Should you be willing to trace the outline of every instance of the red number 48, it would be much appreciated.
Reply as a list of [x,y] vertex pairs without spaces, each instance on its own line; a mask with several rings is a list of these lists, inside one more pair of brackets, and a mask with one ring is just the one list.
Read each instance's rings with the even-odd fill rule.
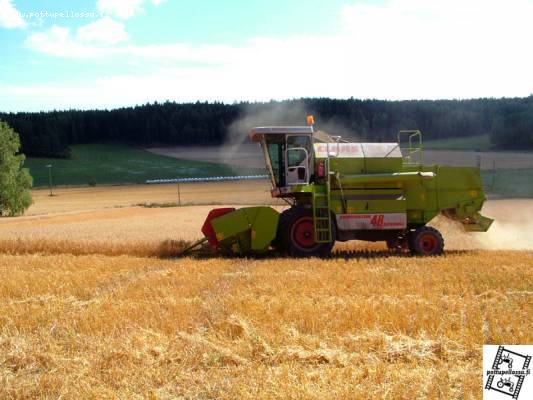
[[370,221],[370,224],[376,227],[380,227],[383,226],[384,222],[384,215],[382,215],[376,214],[375,216],[374,214]]

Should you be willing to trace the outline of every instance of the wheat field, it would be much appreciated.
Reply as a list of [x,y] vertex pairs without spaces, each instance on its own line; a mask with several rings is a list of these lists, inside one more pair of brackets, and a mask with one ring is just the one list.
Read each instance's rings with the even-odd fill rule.
[[[131,206],[143,195],[128,187],[129,198],[120,200],[116,188],[88,190],[83,203],[83,192],[59,192],[56,198],[39,193],[28,216],[0,220],[0,398],[17,399],[106,399],[419,399],[478,399],[482,397],[482,344],[525,344],[533,342],[533,247],[528,236],[528,215],[533,215],[533,201],[495,201],[487,203],[485,214],[499,218],[493,233],[473,236],[462,233],[457,226],[441,219],[435,222],[445,235],[448,250],[443,257],[427,258],[400,256],[387,252],[382,245],[351,242],[337,246],[337,252],[331,259],[247,258],[223,258],[206,254],[183,258],[169,258],[186,243],[200,237],[199,228],[211,206],[148,208]],[[164,193],[152,194],[150,201],[165,202]],[[68,201],[70,195],[80,201]]]
[[[162,204],[178,202],[178,186],[174,184],[105,186],[79,188],[73,187],[62,187],[53,189],[54,196],[49,196],[50,192],[46,189],[37,189],[32,191],[34,203],[25,215],[50,215],[132,206],[140,204]],[[219,182],[185,183],[180,184],[179,190],[182,204],[186,205],[217,204],[281,204],[283,201],[272,201],[270,193],[270,183],[265,180],[251,180],[242,182]]]
[[0,398],[83,398],[292,399],[365,398],[403,399],[424,398],[460,399],[481,398],[481,343],[532,343],[532,276],[533,254],[529,252],[456,252],[434,259],[385,256],[299,260],[199,259],[162,260],[128,257],[54,255],[46,256],[0,256]]

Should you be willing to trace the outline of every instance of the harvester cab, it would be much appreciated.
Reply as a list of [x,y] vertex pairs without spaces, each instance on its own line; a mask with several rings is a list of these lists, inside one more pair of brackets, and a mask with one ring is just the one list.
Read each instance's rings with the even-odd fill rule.
[[311,174],[314,169],[313,126],[291,127],[281,127],[261,127],[253,129],[251,135],[252,140],[260,143],[262,148],[265,161],[266,168],[270,177],[274,193],[277,190],[280,194],[282,189],[296,185],[304,185],[309,184],[313,177]]
[[[330,253],[336,241],[361,240],[386,242],[390,250],[407,251],[419,255],[438,255],[443,252],[444,241],[437,229],[426,225],[440,214],[461,223],[467,231],[486,232],[493,221],[479,214],[485,199],[479,168],[472,167],[426,166],[422,164],[422,134],[418,131],[400,131],[397,143],[352,143],[314,129],[312,116],[307,126],[273,126],[252,128],[250,135],[251,140],[260,144],[272,186],[271,196],[284,199],[291,206],[281,213],[268,206],[213,210],[208,217],[202,230],[212,246],[229,253],[244,255],[266,251],[273,247],[280,252],[295,256],[324,256]],[[406,137],[407,147],[401,147],[401,137]]]

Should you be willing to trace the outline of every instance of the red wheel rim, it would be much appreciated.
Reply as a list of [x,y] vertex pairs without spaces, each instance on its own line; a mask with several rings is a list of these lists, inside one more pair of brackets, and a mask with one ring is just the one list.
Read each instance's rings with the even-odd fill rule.
[[302,217],[295,222],[292,227],[291,231],[291,235],[295,244],[299,247],[307,249],[315,246],[314,231],[313,220],[309,217]]
[[438,245],[438,243],[437,239],[434,235],[430,234],[423,234],[419,239],[419,243],[420,247],[425,254],[430,254],[435,251]]

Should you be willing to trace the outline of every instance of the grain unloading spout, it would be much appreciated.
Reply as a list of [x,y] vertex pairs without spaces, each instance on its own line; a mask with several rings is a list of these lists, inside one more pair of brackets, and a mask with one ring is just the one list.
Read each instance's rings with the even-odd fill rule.
[[482,215],[477,211],[468,210],[463,207],[457,207],[459,208],[444,211],[443,214],[449,218],[457,221],[463,224],[464,229],[469,232],[487,232],[490,227],[494,221],[493,219],[486,217]]
[[486,199],[481,178],[479,169],[470,167],[454,167],[440,166],[436,168],[436,179],[435,186],[437,197],[438,207],[445,216],[461,223],[466,231],[473,232],[486,232],[491,226],[493,219],[481,215],[480,212]]
[[487,232],[490,227],[494,221],[493,219],[482,216],[480,213],[476,213],[462,221],[465,230],[472,232]]

